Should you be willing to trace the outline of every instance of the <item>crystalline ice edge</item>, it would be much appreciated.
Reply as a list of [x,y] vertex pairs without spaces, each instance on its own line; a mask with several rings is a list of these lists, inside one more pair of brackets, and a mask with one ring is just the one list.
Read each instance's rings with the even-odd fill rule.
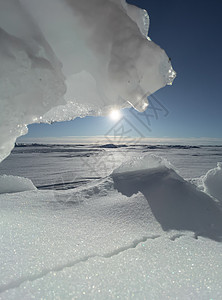
[[167,84],[171,84],[176,75],[164,50],[151,41],[147,36],[149,24],[148,14],[143,10],[128,4],[123,0],[71,0],[0,0],[0,98],[0,161],[4,159],[10,152],[17,137],[27,132],[27,124],[38,122],[47,122],[69,120],[79,116],[107,114],[111,107],[121,108],[131,105],[140,111],[145,110],[148,104],[146,97]]

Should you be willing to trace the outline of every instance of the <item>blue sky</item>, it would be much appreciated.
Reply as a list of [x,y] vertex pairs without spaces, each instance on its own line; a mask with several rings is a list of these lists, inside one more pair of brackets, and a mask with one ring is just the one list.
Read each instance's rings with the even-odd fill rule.
[[[222,58],[221,54],[222,44],[222,20],[221,16],[222,2],[218,0],[207,1],[195,0],[188,0],[184,1],[178,0],[152,0],[146,1],[130,0],[129,2],[147,10],[151,20],[149,34],[152,40],[162,47],[171,58],[173,67],[177,73],[173,86],[168,86],[158,91],[151,97],[152,107],[149,107],[145,115],[134,112],[129,109],[123,110],[123,121],[127,130],[127,126],[132,127],[129,135],[159,140],[164,139],[186,139],[190,138],[194,141],[204,139],[211,141],[222,140],[222,98],[221,94],[222,80]],[[108,117],[87,117],[82,119],[78,118],[72,121],[52,124],[30,124],[28,135],[19,139],[18,141],[62,141],[69,137],[69,143],[72,139],[77,141],[95,139],[113,135],[112,129],[121,128],[121,123],[117,124]]]

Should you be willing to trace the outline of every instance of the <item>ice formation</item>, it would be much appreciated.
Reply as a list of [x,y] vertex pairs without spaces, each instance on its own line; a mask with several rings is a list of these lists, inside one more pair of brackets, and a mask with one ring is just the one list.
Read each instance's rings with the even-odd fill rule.
[[37,0],[0,0],[0,89],[1,93],[0,104],[1,117],[0,132],[0,161],[4,159],[10,152],[17,137],[27,132],[27,124],[35,122],[59,121],[71,119],[78,116],[105,114],[112,107],[123,107],[131,105],[142,112],[147,106],[147,96],[167,84],[171,84],[176,75],[165,52],[148,38],[149,18],[146,12],[134,6],[129,5],[123,0]]
[[[198,188],[182,178],[173,168],[170,163],[160,157],[149,155],[125,164],[113,172],[112,177],[114,181],[114,187],[125,196],[129,197],[139,192],[143,194],[147,200],[155,217],[164,230],[189,230],[195,232],[195,234],[214,238],[217,240],[222,240],[222,213],[220,209],[216,204],[211,197],[197,189]],[[215,194],[215,189],[212,189]]]
[[205,176],[202,177],[204,191],[212,196],[218,200],[222,202],[222,163],[219,163],[218,161],[217,167],[208,171]]
[[[30,191],[20,194],[0,194],[0,217],[2,228],[0,248],[0,261],[1,265],[0,286],[1,299],[71,299],[132,299],[220,299],[222,288],[222,243],[216,242],[222,238],[222,213],[217,204],[213,199],[176,174],[174,170],[159,157],[143,157],[135,163],[129,163],[119,168],[110,176],[88,185],[65,191]],[[125,197],[126,193],[131,193],[131,197]]]
[[1,176],[0,177],[0,194],[9,193],[14,193],[32,190],[36,190],[36,188],[30,179],[16,176],[8,175],[3,175]]

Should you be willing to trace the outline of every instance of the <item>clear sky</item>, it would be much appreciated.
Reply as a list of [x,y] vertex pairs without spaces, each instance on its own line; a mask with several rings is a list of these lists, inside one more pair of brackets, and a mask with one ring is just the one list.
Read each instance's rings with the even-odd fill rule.
[[217,143],[222,137],[222,95],[221,91],[222,85],[222,20],[221,16],[222,6],[222,1],[218,0],[205,1],[201,0],[143,0],[129,0],[129,2],[147,10],[150,17],[150,24],[149,35],[153,41],[162,47],[171,59],[173,68],[178,74],[172,86],[168,86],[156,92],[150,100],[151,104],[145,114],[139,114],[130,109],[123,110],[123,122],[125,122],[125,127],[107,117],[87,117],[82,119],[78,118],[69,122],[56,123],[51,125],[43,124],[36,124],[30,125],[28,135],[19,139],[19,141],[39,141],[44,140],[64,141],[71,141],[69,137],[75,136],[78,142],[82,136],[86,140],[97,136],[106,138],[114,134],[121,135],[126,131],[131,130],[129,135],[157,139],[173,138],[186,139],[192,137],[194,141],[200,138],[211,139]]

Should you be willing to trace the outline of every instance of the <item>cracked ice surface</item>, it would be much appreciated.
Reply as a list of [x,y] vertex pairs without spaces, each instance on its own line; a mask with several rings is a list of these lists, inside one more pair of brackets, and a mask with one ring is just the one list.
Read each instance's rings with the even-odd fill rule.
[[129,5],[123,0],[37,0],[0,0],[0,102],[1,121],[0,126],[0,162],[10,153],[17,137],[27,133],[27,124],[40,122],[69,120],[79,116],[106,114],[112,106],[121,108],[131,105],[142,112],[147,106],[147,96],[167,84],[171,84],[176,75],[164,50],[147,38],[149,23],[149,18],[146,12],[134,6]]
[[1,202],[5,217],[1,219],[4,223],[1,247],[7,245],[7,251],[2,252],[1,262],[3,262],[1,275],[3,279],[0,288],[2,299],[28,299],[34,295],[38,299],[42,298],[53,299],[78,299],[83,297],[94,298],[110,298],[145,297],[155,299],[171,297],[183,299],[184,295],[194,298],[206,299],[213,296],[217,298],[221,295],[222,244],[202,238],[194,239],[193,235],[187,232],[183,234],[165,233],[153,217],[146,200],[141,194],[128,199],[111,189],[106,197],[102,196],[93,197],[82,203],[57,201],[50,200],[53,196],[51,192],[26,192],[19,196],[15,194],[9,197],[5,195]]
[[[138,299],[142,298],[157,299],[209,299],[210,295],[214,295],[215,299],[220,299],[221,293],[221,283],[213,278],[221,276],[221,256],[216,257],[215,252],[219,254],[221,251],[221,246],[215,243],[213,252],[212,245],[209,241],[202,241],[194,242],[191,238],[186,237],[176,242],[170,242],[164,237],[156,240],[151,239],[146,242],[140,244],[134,249],[129,249],[109,258],[95,257],[64,269],[59,272],[53,271],[45,276],[40,278],[33,282],[24,282],[19,289],[10,290],[2,295],[8,299],[24,298],[24,289],[26,296],[25,300],[35,293],[39,299],[45,295],[47,299],[82,299],[86,298],[91,299],[128,299],[134,298]],[[162,248],[166,249],[163,256]]]
[[[54,194],[51,192],[40,192],[34,193],[24,192],[22,195],[23,201],[18,200],[19,194],[6,195],[1,200],[1,206],[4,211],[1,218],[3,235],[1,246],[5,248],[2,254],[1,261],[3,265],[1,267],[2,273],[1,292],[8,289],[13,289],[18,286],[29,280],[34,280],[52,271],[58,272],[64,268],[74,265],[82,261],[86,261],[95,256],[109,257],[136,245],[150,237],[162,231],[157,224],[155,231],[153,224],[148,228],[147,219],[154,220],[146,209],[147,203],[144,199],[138,207],[138,202],[133,198],[130,200],[115,191],[110,186],[110,192],[114,197],[110,203],[111,198],[106,196],[95,196],[84,202],[76,202],[74,193],[69,193],[74,199],[68,197],[68,193],[64,198],[64,194],[58,192],[53,202]],[[108,188],[106,182],[104,190]],[[101,193],[105,192],[101,186]],[[13,205],[13,210],[9,209]],[[68,203],[65,199],[69,198]]]
[[182,178],[173,170],[171,165],[160,158],[153,156],[143,158],[121,166],[110,176],[93,183],[67,191],[29,191],[21,193],[0,195],[1,207],[1,277],[0,290],[2,299],[29,299],[34,296],[38,299],[43,298],[49,299],[114,298],[128,299],[133,297],[140,298],[164,299],[168,298],[183,299],[189,298],[198,299],[220,298],[222,287],[221,281],[222,271],[222,243],[218,242],[222,235],[222,212],[213,199]]

